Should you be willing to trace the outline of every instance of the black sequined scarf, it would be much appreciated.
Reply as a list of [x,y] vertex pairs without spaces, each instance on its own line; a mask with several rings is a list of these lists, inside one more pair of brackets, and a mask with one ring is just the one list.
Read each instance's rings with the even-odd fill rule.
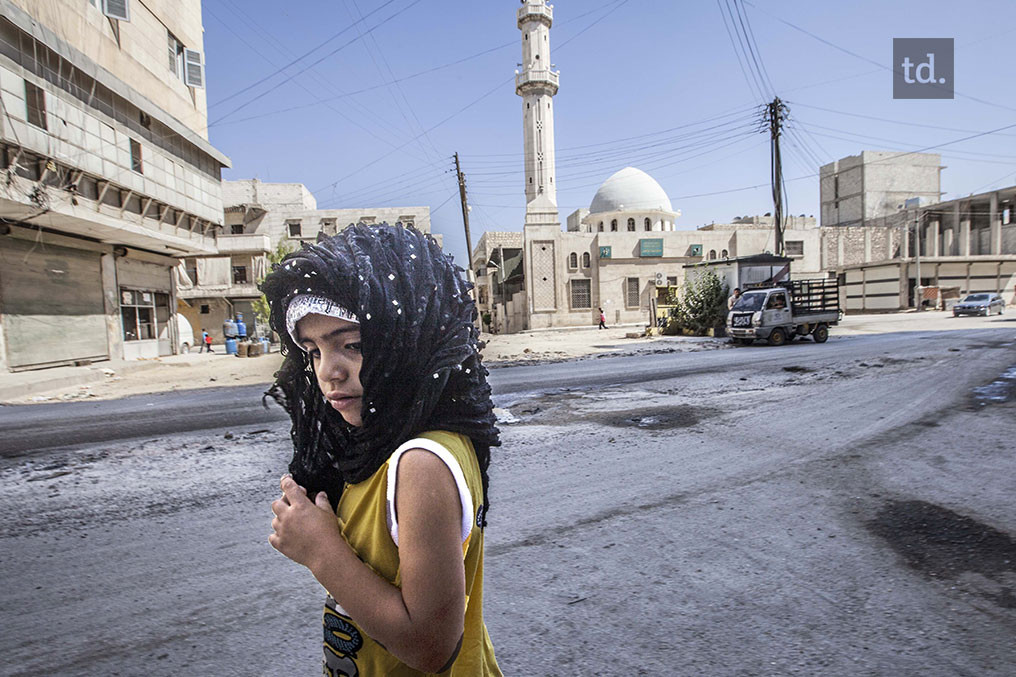
[[[261,286],[271,308],[270,325],[281,338],[284,362],[268,392],[291,416],[294,453],[289,469],[296,481],[312,492],[326,490],[335,508],[345,483],[356,483],[371,477],[399,445],[427,430],[446,430],[468,435],[474,446],[482,477],[484,513],[489,505],[487,495],[490,448],[500,444],[475,323],[477,312],[462,272],[429,236],[411,227],[357,224],[291,254],[274,267]],[[325,402],[320,392],[307,354],[295,344],[286,329],[286,313],[290,300],[301,294],[321,295],[354,312],[360,321],[363,362],[360,373],[363,395],[362,427],[353,428]]]

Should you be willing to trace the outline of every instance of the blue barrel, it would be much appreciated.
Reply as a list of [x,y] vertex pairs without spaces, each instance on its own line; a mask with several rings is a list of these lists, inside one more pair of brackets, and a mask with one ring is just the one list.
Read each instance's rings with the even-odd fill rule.
[[268,338],[262,338],[261,340],[263,344],[264,354],[268,354],[270,351],[270,342]]
[[247,337],[247,331],[246,324],[241,320],[237,320],[236,324],[237,332],[237,336],[242,339]]
[[225,341],[226,354],[230,354],[235,355],[237,352],[237,340],[233,338],[227,338]]

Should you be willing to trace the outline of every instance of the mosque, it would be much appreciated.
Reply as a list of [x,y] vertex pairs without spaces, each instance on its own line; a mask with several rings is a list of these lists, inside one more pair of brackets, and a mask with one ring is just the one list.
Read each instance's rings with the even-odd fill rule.
[[[489,317],[490,330],[502,332],[565,326],[596,326],[601,307],[609,325],[650,322],[651,305],[659,287],[683,284],[686,265],[759,254],[775,248],[772,217],[737,217],[730,223],[706,225],[695,230],[676,230],[675,223],[680,215],[659,183],[643,170],[625,166],[603,181],[588,206],[569,214],[563,231],[557,207],[553,109],[553,98],[559,88],[559,73],[551,68],[549,33],[554,9],[543,0],[522,0],[516,20],[522,35],[522,67],[516,76],[516,93],[522,98],[526,209],[522,232],[486,232],[471,255],[481,313]],[[795,274],[819,273],[821,238],[814,217],[789,217],[785,237],[787,256],[793,260]]]

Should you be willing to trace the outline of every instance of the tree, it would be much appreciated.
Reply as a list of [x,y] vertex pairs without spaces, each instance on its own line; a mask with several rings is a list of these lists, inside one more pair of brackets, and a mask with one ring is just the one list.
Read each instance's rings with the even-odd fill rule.
[[[286,239],[281,239],[274,251],[268,252],[266,256],[268,263],[267,269],[270,272],[274,264],[279,264],[286,256],[296,250]],[[252,302],[252,308],[257,318],[259,325],[269,327],[270,308],[266,297],[262,294],[259,298]],[[262,276],[256,281],[259,288],[265,277],[266,276]]]
[[728,288],[713,271],[707,270],[693,278],[686,279],[683,291],[671,313],[671,317],[668,323],[668,333],[679,333],[687,331],[696,335],[706,335],[710,330],[723,325],[726,317]]

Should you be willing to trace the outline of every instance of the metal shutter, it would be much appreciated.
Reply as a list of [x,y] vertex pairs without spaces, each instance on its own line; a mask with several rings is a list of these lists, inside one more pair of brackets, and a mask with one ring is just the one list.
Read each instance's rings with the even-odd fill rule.
[[204,88],[204,66],[201,52],[190,49],[184,49],[184,80],[186,85],[190,87],[200,88]]
[[107,331],[103,297],[100,258],[98,253],[9,238],[4,238],[0,244],[0,297],[9,368],[15,369],[64,363],[88,359],[108,359]]
[[129,5],[128,0],[103,0],[103,13],[108,17],[122,21],[130,21],[129,10]]

